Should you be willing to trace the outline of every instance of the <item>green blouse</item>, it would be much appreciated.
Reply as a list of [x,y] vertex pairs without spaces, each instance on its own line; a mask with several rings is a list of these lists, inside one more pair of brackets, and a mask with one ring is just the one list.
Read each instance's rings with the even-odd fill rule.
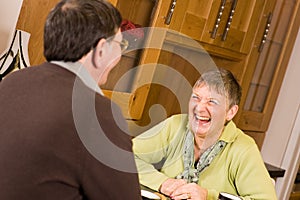
[[[221,136],[220,140],[227,142],[226,147],[214,159],[209,166],[202,171],[199,175],[199,180],[198,184],[202,187],[208,189],[208,200],[217,200],[219,192],[225,192],[237,195],[246,200],[254,199],[265,200],[277,200],[274,185],[265,166],[258,148],[254,140],[245,134],[235,126],[234,122],[230,121],[226,126]],[[185,114],[179,114],[171,117],[162,122],[140,135],[133,139],[133,150],[135,154],[135,159],[139,174],[139,179],[141,184],[157,191],[162,183],[169,178],[174,178],[183,171],[183,152],[184,140],[187,130],[188,116]]]

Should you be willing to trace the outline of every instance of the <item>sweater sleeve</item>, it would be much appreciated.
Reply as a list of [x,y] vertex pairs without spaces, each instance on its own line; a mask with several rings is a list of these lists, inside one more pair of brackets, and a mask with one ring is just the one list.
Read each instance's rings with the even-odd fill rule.
[[177,114],[179,115],[174,115],[145,132],[134,139],[133,140],[133,150],[135,155],[135,159],[137,167],[139,174],[139,179],[141,184],[152,189],[157,191],[163,182],[169,178],[173,178],[183,171],[182,152],[182,146],[184,141],[186,130],[188,116],[185,114]]
[[159,187],[165,180],[169,178],[169,177],[155,168],[154,165],[157,163],[163,162],[166,154],[166,150],[168,147],[168,142],[167,142],[169,126],[169,120],[167,119],[140,135],[133,139],[133,149],[135,156],[135,160],[139,174],[139,179],[141,184],[154,190],[158,191]]
[[[140,200],[141,198],[139,181],[134,159],[134,155],[132,151],[132,141],[130,136],[126,132],[126,123],[119,108],[109,100],[99,96],[96,100],[97,119],[82,116],[81,121],[79,121],[85,125],[84,134],[82,134],[81,139],[83,145],[80,160],[79,160],[82,164],[82,169],[80,175],[81,182],[80,186],[84,192],[85,197],[84,199],[96,200],[97,199],[123,199]],[[81,108],[84,109],[85,105]]]

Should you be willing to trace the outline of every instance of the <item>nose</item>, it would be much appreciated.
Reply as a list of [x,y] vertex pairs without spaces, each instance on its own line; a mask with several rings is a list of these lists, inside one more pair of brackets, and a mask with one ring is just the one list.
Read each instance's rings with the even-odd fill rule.
[[206,106],[206,102],[202,100],[201,100],[197,102],[195,106],[195,110],[198,112],[199,112],[205,109]]

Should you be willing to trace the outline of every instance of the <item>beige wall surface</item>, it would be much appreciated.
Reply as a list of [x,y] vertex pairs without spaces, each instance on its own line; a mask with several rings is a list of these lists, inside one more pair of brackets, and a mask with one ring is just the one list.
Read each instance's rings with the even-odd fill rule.
[[299,77],[300,73],[300,61],[299,57],[300,53],[300,31],[299,31],[289,63],[287,69],[274,110],[268,131],[267,132],[262,149],[262,153],[265,159],[270,162],[277,166],[281,166],[284,157],[285,151],[289,142],[290,137],[293,128],[300,103],[300,93],[299,89],[300,81]]
[[281,88],[268,130],[261,150],[264,160],[269,163],[287,170],[283,178],[279,178],[276,182],[276,190],[280,199],[284,199],[288,198],[286,195],[291,188],[291,185],[294,179],[292,176],[295,176],[295,172],[298,168],[300,145],[299,147],[300,139],[300,122],[299,118],[300,108],[300,92],[299,88],[300,82],[300,61],[299,57],[300,53],[300,29],[299,29],[297,38],[295,42],[294,47]]
[[12,39],[16,25],[21,8],[23,0],[1,0],[0,3],[0,55],[7,49],[10,44],[10,42]]

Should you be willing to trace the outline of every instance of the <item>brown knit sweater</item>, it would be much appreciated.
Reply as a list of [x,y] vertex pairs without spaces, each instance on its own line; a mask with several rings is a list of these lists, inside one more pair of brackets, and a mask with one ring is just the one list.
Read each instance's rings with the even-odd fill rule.
[[[140,191],[132,150],[131,137],[122,130],[126,130],[126,124],[118,108],[107,98],[95,93],[80,81],[76,84],[77,96],[72,96],[74,83],[76,75],[67,70],[60,67],[46,62],[39,66],[31,67],[12,73],[0,83],[0,200],[32,200],[39,199],[44,200],[87,199],[91,200],[102,199],[110,200],[127,199],[133,200],[140,199]],[[88,146],[92,148],[93,153],[91,154],[81,140],[79,135],[85,139]],[[99,129],[103,132],[106,140],[99,140]],[[89,108],[94,108],[94,114]],[[77,104],[74,109],[74,100]]]

